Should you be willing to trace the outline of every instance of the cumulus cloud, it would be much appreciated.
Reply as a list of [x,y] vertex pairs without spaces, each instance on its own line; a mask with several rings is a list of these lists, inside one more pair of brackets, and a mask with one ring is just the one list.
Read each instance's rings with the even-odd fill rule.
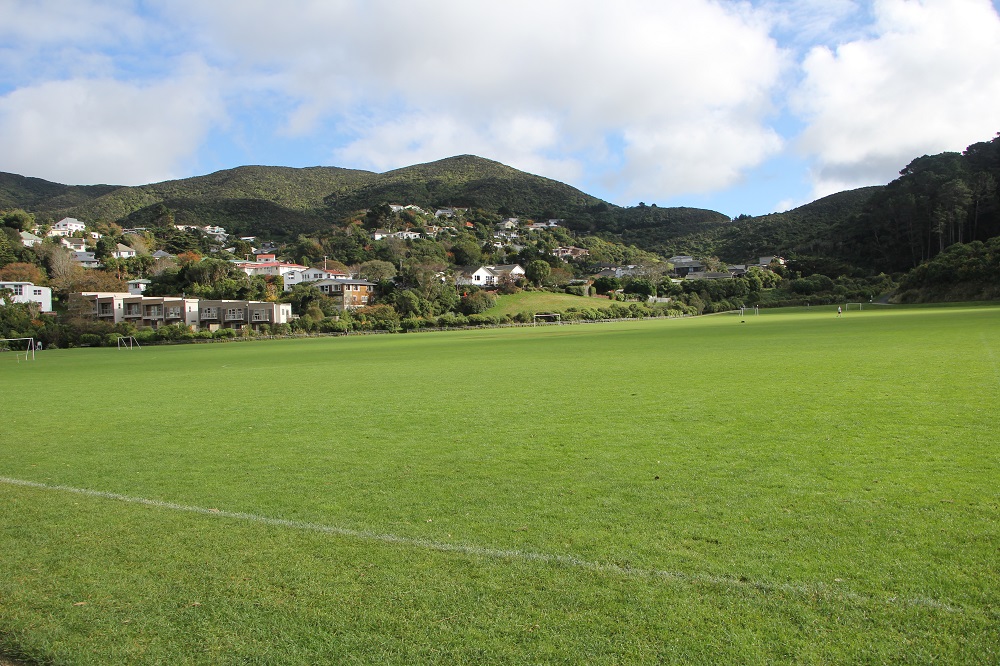
[[[699,0],[607,2],[563,0],[480,3],[446,0],[399,3],[388,0],[323,2],[303,0],[294,4],[193,2],[178,10],[190,14],[203,41],[230,52],[234,68],[269,72],[268,84],[287,97],[290,111],[282,130],[295,137],[329,126],[347,139],[330,148],[333,158],[354,160],[349,166],[377,168],[472,152],[515,164],[559,169],[555,174],[593,172],[600,181],[619,184],[619,194],[663,199],[678,193],[724,187],[781,146],[768,124],[771,94],[788,62],[768,33],[768,23],[748,5]],[[607,160],[609,135],[622,138],[626,149],[617,159]],[[697,159],[695,168],[677,168],[682,161]]]
[[794,99],[794,106],[808,122],[798,147],[815,158],[814,184],[816,197],[854,187],[888,182],[913,158],[923,154],[962,149],[968,144],[991,137],[999,129],[996,103],[1000,96],[1000,78],[996,73],[996,63],[1000,61],[1000,18],[989,0],[925,0],[921,2],[902,0],[881,0],[874,5],[876,19],[871,37],[849,41],[833,49],[824,46],[812,49],[803,62],[804,80]]
[[0,169],[70,184],[142,184],[176,177],[185,160],[189,160],[212,124],[222,120],[221,105],[208,72],[196,69],[185,76],[148,85],[137,85],[109,79],[74,79],[48,82],[18,89],[0,98],[0,143],[4,148],[0,158]]

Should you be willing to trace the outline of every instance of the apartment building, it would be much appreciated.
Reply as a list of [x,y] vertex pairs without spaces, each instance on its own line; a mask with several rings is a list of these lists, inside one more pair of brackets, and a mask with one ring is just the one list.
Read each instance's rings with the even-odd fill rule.
[[91,303],[91,312],[95,318],[110,323],[129,322],[138,327],[158,328],[170,324],[181,324],[196,330],[207,330],[214,331],[224,327],[237,329],[248,326],[257,331],[263,324],[282,324],[292,321],[291,304],[240,300],[219,300],[177,297],[141,296],[128,293],[102,292],[87,292],[79,295]]

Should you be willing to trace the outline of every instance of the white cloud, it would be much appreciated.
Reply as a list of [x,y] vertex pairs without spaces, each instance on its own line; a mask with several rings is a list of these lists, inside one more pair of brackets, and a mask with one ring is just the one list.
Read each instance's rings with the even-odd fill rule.
[[[619,193],[656,200],[687,191],[724,187],[777,149],[780,143],[766,121],[771,111],[770,97],[787,62],[768,33],[768,23],[747,4],[697,0],[633,0],[613,4],[597,0],[512,0],[502,3],[432,0],[400,3],[389,0],[323,2],[306,0],[278,5],[261,2],[192,2],[174,10],[191,16],[193,32],[245,74],[266,72],[274,93],[287,96],[290,111],[282,131],[299,137],[327,127],[348,136],[335,154],[357,166],[377,168],[466,153],[580,173],[584,162],[595,179],[622,184]],[[626,137],[625,156],[606,162],[608,136]],[[690,168],[664,167],[693,159]],[[709,129],[693,131],[704,120]],[[734,130],[722,125],[735,118]]]
[[77,79],[47,82],[19,89],[0,98],[0,169],[69,184],[141,184],[177,177],[184,162],[190,159],[212,124],[222,120],[222,105],[212,85],[210,73],[195,65],[182,77],[143,86],[107,79]]
[[922,154],[964,149],[968,144],[992,137],[999,128],[996,102],[1000,99],[1000,80],[995,67],[1000,60],[1000,18],[990,0],[884,0],[875,3],[874,37],[846,42],[834,50],[819,46],[810,52],[803,63],[805,78],[795,97],[795,106],[809,123],[800,140],[800,149],[815,156],[814,184],[816,197],[854,187],[887,182],[912,159]]

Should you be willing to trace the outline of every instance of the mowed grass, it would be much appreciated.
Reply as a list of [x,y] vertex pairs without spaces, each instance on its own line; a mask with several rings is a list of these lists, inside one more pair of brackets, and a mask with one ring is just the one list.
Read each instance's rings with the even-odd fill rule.
[[1000,657],[1000,453],[1000,307],[851,311],[839,320],[830,308],[692,319],[271,342],[43,352],[33,364],[0,361],[4,408],[0,477],[0,652],[50,663],[761,663],[996,663]]
[[484,313],[493,316],[515,315],[522,313],[532,314],[538,312],[562,312],[572,307],[581,309],[586,308],[607,307],[613,302],[608,299],[599,297],[584,297],[568,294],[543,291],[521,291],[517,293],[498,296],[496,304]]

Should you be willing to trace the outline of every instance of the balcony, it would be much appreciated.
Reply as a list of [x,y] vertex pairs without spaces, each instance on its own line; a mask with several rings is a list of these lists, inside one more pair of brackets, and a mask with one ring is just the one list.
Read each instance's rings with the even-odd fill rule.
[[200,318],[204,320],[211,319],[218,319],[218,311],[212,307],[207,309],[202,309],[200,313]]
[[251,318],[251,322],[267,322],[271,321],[270,312],[253,312]]
[[231,310],[226,312],[225,321],[244,321],[245,317],[243,311],[244,310]]

